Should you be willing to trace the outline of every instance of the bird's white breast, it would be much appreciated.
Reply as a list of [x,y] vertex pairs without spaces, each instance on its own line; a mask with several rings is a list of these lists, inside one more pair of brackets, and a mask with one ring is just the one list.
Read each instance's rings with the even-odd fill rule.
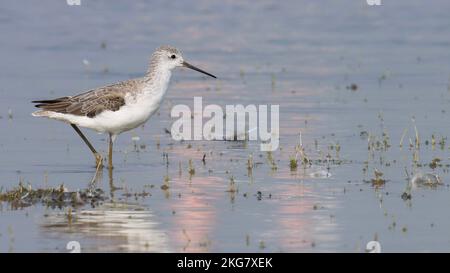
[[153,85],[145,86],[144,89],[136,94],[130,94],[125,97],[125,105],[121,107],[118,111],[106,111],[94,118],[97,124],[101,124],[104,129],[102,131],[110,132],[116,134],[133,129],[143,124],[157,111],[160,106],[168,87],[168,80],[162,82],[158,85]]

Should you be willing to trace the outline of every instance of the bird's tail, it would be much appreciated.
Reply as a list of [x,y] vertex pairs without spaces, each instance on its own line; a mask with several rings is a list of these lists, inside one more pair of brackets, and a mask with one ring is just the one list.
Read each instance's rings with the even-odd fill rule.
[[33,111],[32,116],[37,117],[47,117],[49,116],[49,112],[45,110],[39,110],[34,112]]
[[68,97],[63,97],[59,98],[50,100],[36,100],[31,102],[35,104],[35,107],[43,109],[44,110],[39,110],[32,113],[32,116],[39,117],[49,117],[52,111],[55,112],[59,112],[67,106],[67,101]]

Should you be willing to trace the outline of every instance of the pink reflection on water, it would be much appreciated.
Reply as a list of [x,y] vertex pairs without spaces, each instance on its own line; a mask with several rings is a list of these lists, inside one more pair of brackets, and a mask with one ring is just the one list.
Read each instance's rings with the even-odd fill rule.
[[281,199],[276,208],[276,216],[277,228],[279,231],[278,241],[281,251],[314,251],[314,247],[318,244],[331,244],[338,240],[337,236],[334,231],[336,230],[336,224],[333,218],[328,212],[336,206],[334,198],[330,197],[331,188],[322,188],[319,190],[314,184],[314,179],[310,179],[305,182],[299,182],[298,184],[286,183],[280,183],[276,185],[277,194]]
[[180,193],[179,197],[174,197],[171,201],[171,208],[175,213],[172,223],[173,227],[169,232],[169,237],[173,244],[180,248],[179,251],[194,252],[207,252],[210,248],[212,232],[214,231],[218,216],[218,212],[215,204],[216,200],[223,198],[224,186],[225,184],[223,179],[218,177],[208,176],[210,177],[193,177],[189,180],[184,178],[176,178],[170,182]]
[[314,233],[313,231],[315,223],[309,214],[311,213],[314,207],[314,200],[305,197],[312,193],[312,189],[304,184],[293,185],[291,184],[282,184],[277,187],[281,192],[279,193],[284,199],[277,208],[278,208],[277,212],[278,226],[280,230],[279,242],[281,250],[296,250],[309,248],[314,239]]

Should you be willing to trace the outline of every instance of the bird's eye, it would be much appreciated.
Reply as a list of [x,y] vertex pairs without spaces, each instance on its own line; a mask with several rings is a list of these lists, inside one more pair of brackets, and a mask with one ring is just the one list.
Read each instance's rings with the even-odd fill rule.
[[176,57],[176,55],[171,55],[170,57],[171,59],[175,59]]

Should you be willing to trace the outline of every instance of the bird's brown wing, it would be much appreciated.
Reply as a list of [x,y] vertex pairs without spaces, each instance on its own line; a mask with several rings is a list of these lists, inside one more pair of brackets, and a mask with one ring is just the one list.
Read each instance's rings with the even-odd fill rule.
[[120,94],[110,93],[112,94],[100,94],[102,95],[91,94],[80,99],[72,98],[70,104],[65,109],[66,113],[83,116],[94,117],[99,114],[105,110],[116,111],[120,109],[125,103],[124,97]]
[[72,97],[64,97],[52,100],[33,101],[33,103],[38,103],[35,106],[44,110],[68,114],[83,116],[94,117],[102,112],[106,110],[115,111],[119,110],[125,103],[125,95],[129,92],[139,88],[140,79],[134,79],[95,89],[86,92]]

